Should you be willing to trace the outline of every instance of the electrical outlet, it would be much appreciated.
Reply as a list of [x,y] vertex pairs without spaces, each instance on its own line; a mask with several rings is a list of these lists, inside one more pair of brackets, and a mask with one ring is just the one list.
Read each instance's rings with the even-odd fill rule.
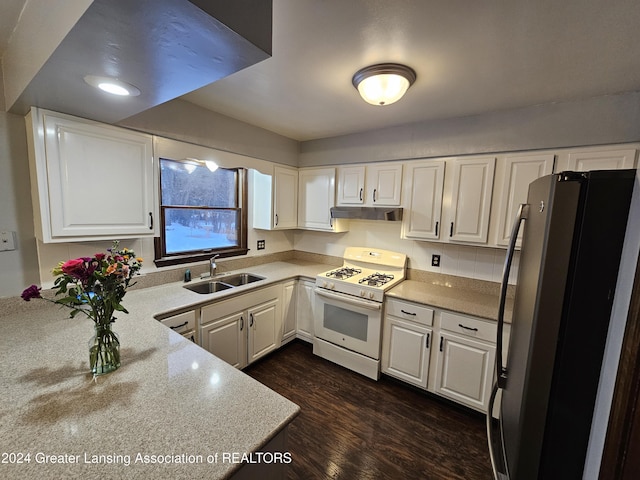
[[0,231],[0,251],[8,251],[15,250],[14,232],[10,231]]
[[434,267],[440,267],[440,255],[436,254],[433,254],[432,257],[431,265]]
[[258,240],[257,243],[257,250],[264,250],[265,248],[265,240]]

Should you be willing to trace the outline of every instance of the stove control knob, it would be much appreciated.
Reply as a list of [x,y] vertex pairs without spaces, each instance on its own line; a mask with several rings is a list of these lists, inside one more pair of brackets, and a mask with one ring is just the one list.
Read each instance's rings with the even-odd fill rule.
[[322,283],[322,287],[324,288],[328,288],[328,282],[324,281]]
[[373,299],[375,295],[374,292],[369,292],[369,298],[372,299]]
[[366,294],[365,290],[360,290],[360,295],[361,297],[365,297],[366,295]]
[[329,285],[329,289],[333,290],[334,288],[335,290],[335,285],[334,283],[330,283]]

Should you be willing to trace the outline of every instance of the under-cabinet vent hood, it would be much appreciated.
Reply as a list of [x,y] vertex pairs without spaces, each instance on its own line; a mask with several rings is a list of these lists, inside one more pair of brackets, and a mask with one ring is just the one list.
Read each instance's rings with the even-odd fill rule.
[[403,209],[398,207],[331,207],[331,214],[332,218],[360,219],[369,220],[398,221],[402,220],[403,213]]

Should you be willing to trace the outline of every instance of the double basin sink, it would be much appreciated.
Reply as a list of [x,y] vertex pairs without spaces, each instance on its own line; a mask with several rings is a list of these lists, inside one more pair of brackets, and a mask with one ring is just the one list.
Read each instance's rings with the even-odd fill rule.
[[184,286],[184,288],[199,294],[207,294],[214,293],[266,279],[264,277],[250,273],[239,273],[221,277],[197,284]]

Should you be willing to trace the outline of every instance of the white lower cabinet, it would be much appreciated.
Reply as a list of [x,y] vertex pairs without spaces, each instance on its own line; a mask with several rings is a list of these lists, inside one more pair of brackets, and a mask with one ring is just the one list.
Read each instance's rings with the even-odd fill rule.
[[314,334],[314,329],[313,325],[314,313],[315,294],[314,290],[315,286],[315,281],[299,280],[297,285],[296,298],[296,337],[308,342],[313,342]]
[[[244,368],[247,364],[246,317],[246,313],[241,311],[215,320],[201,327],[201,346],[221,359],[233,366],[239,369]],[[210,307],[204,307],[204,310]]]
[[460,403],[484,412],[487,408],[493,381],[493,371],[495,363],[495,342],[497,327],[496,322],[490,322],[467,316],[442,311],[440,318],[440,331],[438,335],[438,352],[435,369],[435,392]]
[[192,310],[185,312],[168,317],[161,320],[161,323],[195,343],[199,343],[197,337],[196,320],[200,310]]
[[248,310],[249,327],[248,332],[248,358],[249,364],[268,353],[280,347],[281,338],[281,316],[279,299],[276,298],[272,300],[254,307]]
[[[486,412],[492,386],[495,361],[497,327],[496,322],[440,310],[434,310],[426,306],[402,300],[387,299],[385,303],[385,315],[382,350],[381,372],[422,388],[479,411]],[[505,327],[503,352],[506,356],[509,328]]]
[[433,332],[431,328],[424,327],[392,317],[387,317],[385,321],[382,370],[385,373],[426,389],[427,385],[432,338]]
[[297,280],[292,280],[284,283],[282,286],[283,290],[282,295],[283,327],[282,342],[283,344],[295,338],[296,334],[296,319],[297,311],[296,306],[297,300],[296,296],[297,290]]
[[213,354],[230,364],[238,368],[242,368],[280,346],[282,336],[281,285],[275,285],[245,294],[202,307],[200,332],[201,346]]

